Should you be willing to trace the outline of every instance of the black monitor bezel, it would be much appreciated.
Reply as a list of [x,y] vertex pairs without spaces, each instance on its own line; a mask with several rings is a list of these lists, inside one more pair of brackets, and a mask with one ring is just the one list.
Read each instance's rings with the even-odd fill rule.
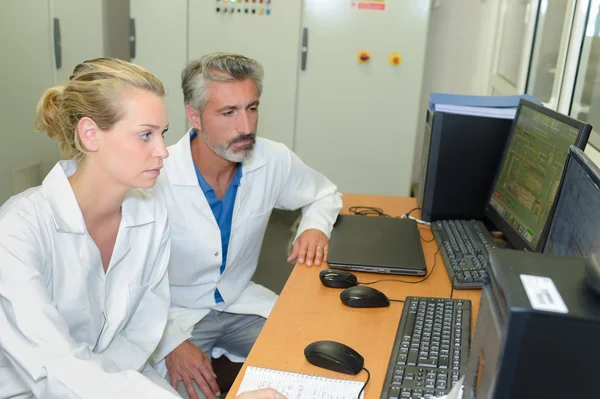
[[571,162],[576,162],[590,179],[592,180],[594,184],[600,188],[600,168],[586,155],[584,151],[575,146],[571,146],[568,155],[561,179],[561,183],[552,210],[552,217],[547,226],[547,233],[544,239],[544,244],[541,249],[541,253],[546,253],[546,249],[549,241],[549,233],[554,221],[559,200],[563,192],[567,171]]
[[568,116],[559,113],[553,110],[524,99],[520,99],[515,117],[512,124],[494,179],[490,188],[488,198],[484,207],[484,216],[492,223],[494,227],[502,233],[506,241],[515,249],[537,252],[540,252],[545,244],[546,237],[553,214],[555,199],[548,217],[536,246],[534,247],[516,231],[512,227],[504,218],[502,215],[499,215],[490,203],[501,169],[507,155],[509,146],[515,131],[517,122],[523,106],[524,106],[578,129],[578,135],[576,141],[573,145],[582,150],[584,150],[592,130],[592,125],[574,119]]

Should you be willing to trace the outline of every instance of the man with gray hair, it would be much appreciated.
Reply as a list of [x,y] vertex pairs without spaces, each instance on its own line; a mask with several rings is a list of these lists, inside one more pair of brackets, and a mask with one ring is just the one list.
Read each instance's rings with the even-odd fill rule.
[[338,188],[321,174],[307,166],[283,144],[256,137],[259,101],[262,89],[263,69],[257,61],[235,54],[213,52],[189,64],[182,73],[182,81],[187,119],[192,127],[176,145],[169,147],[170,157],[164,161],[164,170],[152,192],[168,207],[172,238],[169,276],[171,287],[171,310],[164,336],[153,357],[182,396],[216,398],[220,393],[211,364],[212,351],[218,347],[241,362],[247,356],[277,298],[273,292],[251,281],[257,265],[261,245],[270,215],[274,208],[290,210],[302,209],[303,215],[288,262],[319,266],[326,259],[329,236],[342,204]]

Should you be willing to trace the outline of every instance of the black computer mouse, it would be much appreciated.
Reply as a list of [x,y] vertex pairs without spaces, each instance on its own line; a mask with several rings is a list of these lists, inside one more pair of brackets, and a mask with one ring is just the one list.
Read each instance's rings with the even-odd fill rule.
[[387,296],[379,290],[366,286],[356,286],[345,289],[339,296],[344,304],[350,307],[364,308],[383,307],[389,307],[390,302]]
[[331,269],[327,269],[320,272],[319,276],[321,281],[324,286],[332,288],[346,288],[358,285],[357,277],[353,274],[342,270]]
[[361,371],[364,365],[364,358],[357,352],[353,349],[341,343],[333,341],[324,340],[311,343],[304,350],[305,357],[313,365],[334,371],[355,375]]
[[595,294],[600,295],[600,251],[591,255],[586,264],[584,272],[584,277],[588,288],[592,290]]

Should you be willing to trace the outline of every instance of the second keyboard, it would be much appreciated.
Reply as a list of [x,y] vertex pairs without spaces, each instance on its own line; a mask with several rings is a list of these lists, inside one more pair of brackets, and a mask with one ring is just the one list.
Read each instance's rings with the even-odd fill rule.
[[488,262],[488,252],[494,246],[493,239],[482,222],[473,220],[444,220],[431,223],[432,230],[454,289],[482,289],[483,281],[487,276]]

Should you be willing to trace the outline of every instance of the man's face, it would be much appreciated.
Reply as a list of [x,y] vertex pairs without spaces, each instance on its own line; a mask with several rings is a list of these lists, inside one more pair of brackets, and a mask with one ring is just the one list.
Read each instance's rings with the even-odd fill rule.
[[251,78],[243,81],[223,82],[210,82],[208,86],[208,93],[207,102],[200,119],[200,130],[207,145],[218,155],[232,162],[241,162],[250,158],[253,154],[258,118],[258,111],[259,99],[257,87]]

